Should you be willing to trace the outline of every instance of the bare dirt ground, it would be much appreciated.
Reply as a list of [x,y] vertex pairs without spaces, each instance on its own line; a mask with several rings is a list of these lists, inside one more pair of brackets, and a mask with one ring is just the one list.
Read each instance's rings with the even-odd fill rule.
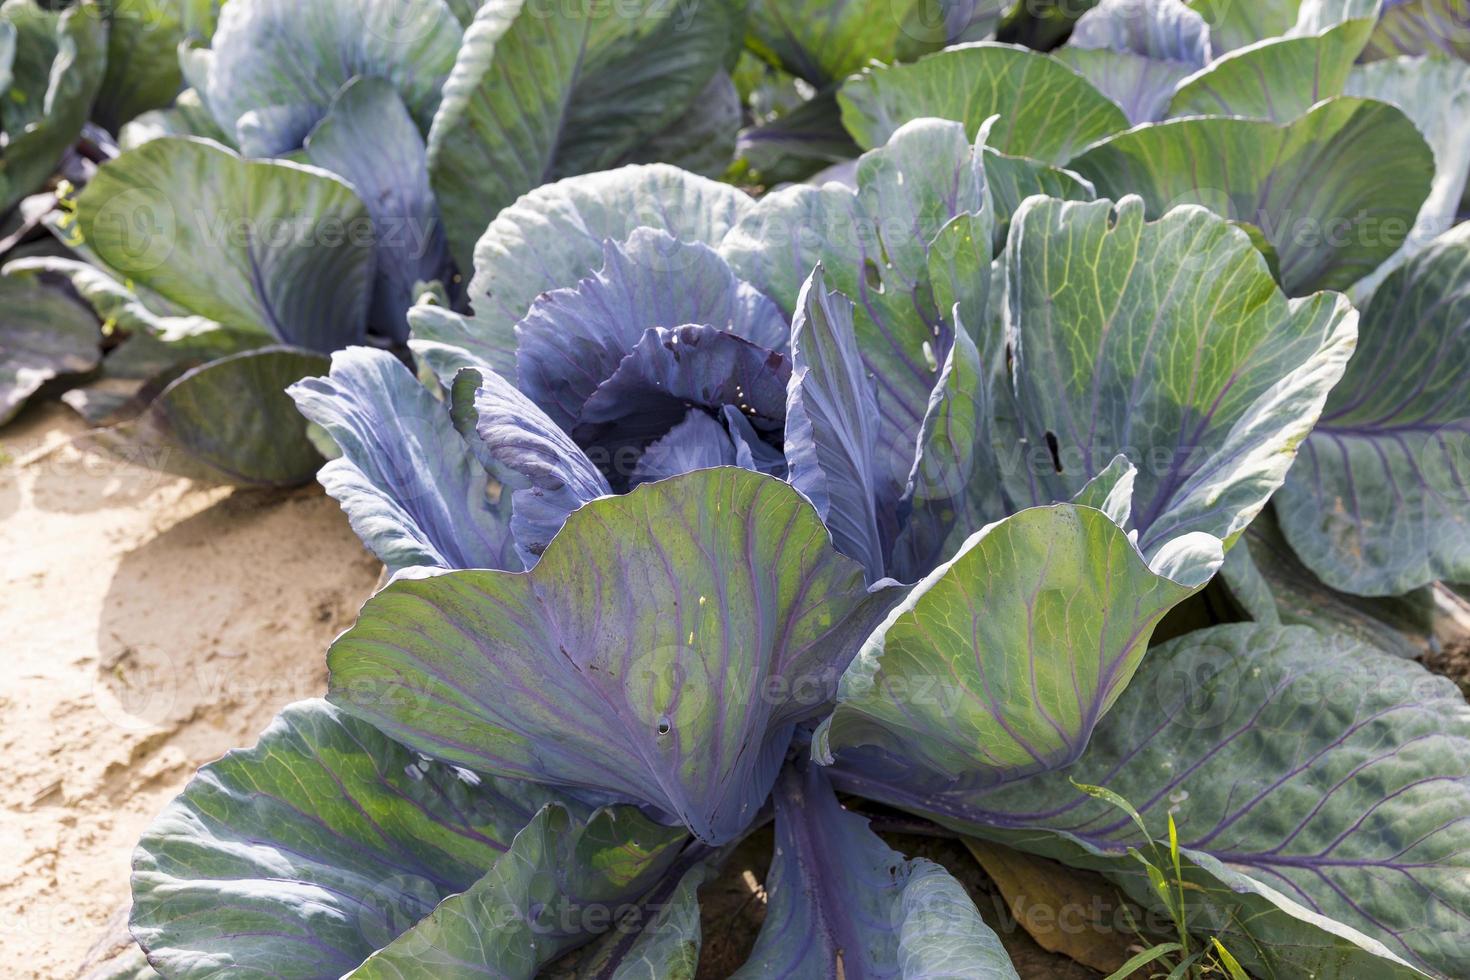
[[236,746],[250,745],[281,706],[324,691],[326,646],[354,617],[376,582],[380,566],[358,543],[336,505],[316,488],[274,493],[208,488],[83,454],[66,443],[82,427],[68,409],[52,404],[33,407],[0,435],[6,462],[0,468],[0,753],[0,948],[12,952],[8,976],[49,980],[72,977],[127,900],[130,851],[139,834],[199,765]]

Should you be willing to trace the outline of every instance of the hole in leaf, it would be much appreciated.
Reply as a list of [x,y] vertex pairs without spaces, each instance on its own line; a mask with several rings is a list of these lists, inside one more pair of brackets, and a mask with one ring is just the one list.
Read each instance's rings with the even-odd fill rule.
[[657,731],[660,736],[664,736],[669,734],[671,730],[671,726],[670,721],[666,718],[661,718],[658,723],[657,727]]
[[1058,438],[1054,432],[1048,430],[1045,434],[1045,438],[1052,460],[1056,473],[1063,473],[1063,467],[1060,459],[1059,444]]
[[870,289],[880,293],[884,291],[884,287],[879,269],[876,263],[871,258],[864,261],[864,274],[865,280]]

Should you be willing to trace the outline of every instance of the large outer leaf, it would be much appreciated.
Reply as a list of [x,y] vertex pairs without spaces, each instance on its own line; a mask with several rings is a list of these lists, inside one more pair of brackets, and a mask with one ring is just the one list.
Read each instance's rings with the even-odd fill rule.
[[690,323],[724,329],[769,350],[783,351],[790,331],[785,316],[767,296],[738,279],[723,259],[705,244],[680,242],[659,229],[637,229],[624,243],[605,241],[602,268],[576,285],[542,294],[516,326],[518,380],[521,388],[563,427],[572,428],[597,387],[609,379],[650,328],[673,328]]
[[1386,0],[1382,17],[1375,29],[1364,59],[1391,57],[1395,55],[1412,55],[1441,53],[1470,61],[1470,11],[1458,0]]
[[1295,37],[1317,35],[1337,25],[1357,21],[1371,25],[1378,16],[1381,0],[1257,0],[1251,3],[1242,3],[1235,0],[1192,0],[1192,6],[1203,15],[1211,27],[1214,48],[1217,53],[1224,53],[1258,42],[1282,36]]
[[91,116],[112,133],[143,112],[167,107],[179,93],[183,83],[176,47],[185,39],[206,39],[212,34],[216,0],[104,0],[107,16],[106,71]]
[[927,118],[905,126],[882,148],[865,154],[858,163],[857,193],[832,182],[822,187],[796,186],[765,196],[729,235],[720,250],[739,274],[772,296],[783,309],[794,309],[811,270],[820,262],[827,283],[856,303],[856,343],[872,376],[879,411],[876,485],[883,500],[897,500],[911,467],[917,438],[941,360],[947,354],[954,325],[948,322],[949,306],[939,307],[930,273],[930,257],[948,247],[945,228],[967,234],[975,259],[958,267],[965,280],[981,279],[988,262],[991,217],[980,142],[972,147],[959,124]]
[[[1080,791],[1069,779],[1105,784],[1141,810],[1155,841],[1167,835],[1167,812],[1180,824],[1180,857],[1193,933],[1217,936],[1257,976],[1307,980],[1401,980],[1423,976],[1378,940],[1404,947],[1389,929],[1451,956],[1464,956],[1463,861],[1464,791],[1470,746],[1460,733],[1444,733],[1447,713],[1456,732],[1464,732],[1464,699],[1417,667],[1368,649],[1329,641],[1312,630],[1231,626],[1195,633],[1154,650],[1078,765],[998,792],[912,793],[900,783],[881,783],[854,769],[834,776],[839,788],[930,816],[955,829],[1105,873],[1145,905],[1157,905],[1157,895],[1125,848],[1149,845],[1121,811]],[[1161,868],[1170,863],[1166,850],[1151,855]]]
[[1470,64],[1438,58],[1405,58],[1358,65],[1346,81],[1347,94],[1386,101],[1400,108],[1419,127],[1435,156],[1435,178],[1408,239],[1398,251],[1355,287],[1354,298],[1363,303],[1392,270],[1455,223],[1470,172],[1470,142],[1464,138],[1464,121],[1470,113]]
[[133,932],[166,977],[188,980],[227,975],[336,980],[448,898],[474,884],[545,804],[561,801],[585,820],[589,810],[534,784],[485,778],[425,759],[323,701],[302,701],[283,710],[253,749],[235,751],[204,767],[143,835],[133,860]]
[[838,550],[863,564],[871,582],[883,577],[897,522],[897,496],[884,499],[883,494],[896,488],[875,467],[878,407],[853,331],[853,305],[845,296],[827,290],[820,265],[802,287],[792,329],[792,372],[788,386],[785,443],[790,482],[810,500],[829,529]]
[[1136,672],[1154,628],[1169,610],[1203,587],[1223,559],[1219,542],[1198,534],[1180,543],[1190,554],[1170,568],[1174,581],[1150,569],[1126,533],[1099,510],[1061,505],[1024,511],[972,535],[956,556],[916,585],[869,640],[843,678],[834,714],[819,727],[813,751],[827,761],[846,750],[878,751],[911,770],[974,786],[1004,782],[1069,764],[1082,754],[1094,729]]
[[1106,201],[1079,204],[1032,198],[1013,221],[1007,275],[1006,327],[1015,357],[1014,383],[1022,438],[1014,454],[1001,453],[1006,486],[1015,501],[1041,503],[1071,498],[1121,452],[1139,467],[1133,521],[1143,553],[1152,556],[1171,539],[1194,530],[1232,541],[1282,483],[1333,384],[1341,378],[1356,338],[1356,313],[1344,297],[1326,293],[1295,301],[1284,298],[1245,234],[1203,208],[1181,208],[1146,224],[1142,200],[1131,196],[1115,205]]
[[106,27],[97,5],[85,1],[59,13],[44,9],[33,0],[7,0],[0,15],[0,24],[8,25],[5,33],[13,38],[13,58],[6,66],[9,82],[0,91],[0,126],[7,140],[0,158],[0,215],[4,215],[21,199],[39,190],[51,175],[64,153],[74,144],[85,124],[106,65]]
[[303,379],[288,390],[303,415],[326,430],[343,455],[325,465],[317,476],[329,494],[340,502],[358,536],[393,572],[416,566],[450,569],[473,568],[521,568],[509,530],[509,496],[492,505],[488,495],[492,480],[454,426],[447,410],[393,354],[367,348],[352,348],[333,355],[330,377]]
[[1014,980],[1017,976],[998,937],[982,919],[963,887],[940,866],[925,859],[906,859],[871,831],[865,818],[843,810],[821,768],[807,765],[804,773],[787,766],[776,785],[776,850],[765,882],[768,909],[750,959],[731,979],[850,977],[963,977],[969,980]]
[[1172,116],[1203,115],[1234,115],[1288,122],[1303,114],[1323,98],[1342,94],[1354,61],[1362,49],[1372,22],[1356,19],[1320,35],[1275,39],[1232,52],[1182,83],[1169,102],[1168,113]]
[[[1423,969],[1457,978],[1470,970],[1470,712],[1453,685],[1413,664],[1311,629],[1234,625],[1193,633],[1151,652],[1134,684],[1099,729],[1086,755],[1072,769],[969,802],[972,818],[996,828],[986,834],[1019,843],[1026,849],[1119,870],[1129,863],[1122,849],[1143,843],[1129,817],[1075,789],[1068,779],[1108,786],[1138,808],[1155,839],[1166,836],[1166,813],[1173,813],[1184,853],[1228,884],[1230,875],[1247,875],[1296,903],[1374,937]],[[1279,915],[1225,922],[1216,896],[1200,896],[1198,929],[1252,932],[1263,948],[1225,939],[1233,953],[1275,966],[1260,975],[1371,977],[1404,975],[1390,966],[1319,965],[1315,974],[1279,931]],[[1135,895],[1147,887],[1129,875]]]
[[187,73],[222,128],[251,156],[278,156],[299,148],[306,135],[325,114],[340,88],[356,76],[385,78],[400,95],[421,131],[427,131],[461,42],[462,28],[443,0],[248,0],[224,4],[210,50],[192,52],[199,65]]
[[508,851],[471,888],[447,900],[343,980],[439,980],[446,977],[492,977],[498,980],[533,980],[539,967],[612,926],[611,913],[641,897],[675,862],[684,833],[652,822],[633,808],[602,809],[587,818],[555,803],[546,807],[516,836]]
[[0,278],[0,424],[10,420],[42,384],[60,375],[85,373],[96,367],[101,357],[101,336],[97,319],[85,308],[60,291],[33,280],[7,278]]
[[864,149],[883,145],[905,122],[922,117],[937,117],[961,121],[972,138],[991,115],[1001,115],[986,144],[1001,152],[1061,165],[1095,140],[1126,129],[1129,122],[1119,108],[1068,67],[1045,55],[1010,45],[981,43],[958,46],[923,58],[913,64],[870,68],[844,85],[839,95],[844,124]]
[[418,282],[448,281],[450,272],[447,245],[436,202],[429,185],[424,143],[399,96],[387,81],[377,78],[358,78],[344,87],[321,122],[307,135],[305,147],[309,161],[342,177],[354,187],[371,215],[377,252],[370,325],[397,343],[407,340],[406,310],[417,300],[413,289]]
[[191,138],[164,138],[151,141],[103,166],[77,199],[78,218],[85,241],[109,267],[193,311],[231,328],[260,331],[286,343],[326,352],[363,341],[374,259],[369,212],[348,185],[325,171],[277,161],[245,160],[213,142]]
[[1362,349],[1350,364],[1342,384],[1335,391],[1277,502],[1283,530],[1308,567],[1334,589],[1365,595],[1395,595],[1442,578],[1453,581],[1470,580],[1470,225],[1460,225],[1393,273],[1377,291],[1362,320]]
[[1182,203],[1202,204],[1230,218],[1257,225],[1279,255],[1283,288],[1293,297],[1321,289],[1343,289],[1367,274],[1400,247],[1430,188],[1434,156],[1416,128],[1397,108],[1371,101],[1340,97],[1321,104],[1301,118],[1280,126],[1267,121],[1229,118],[1192,118],[1138,127],[1097,144],[1068,164],[1096,184],[1098,194],[1115,198],[1134,193],[1142,195],[1153,218]]
[[131,463],[201,481],[250,486],[293,486],[309,481],[323,460],[306,437],[306,425],[283,389],[302,378],[327,370],[327,358],[301,349],[272,346],[230,355],[187,371],[167,386],[138,418],[87,434],[84,441]]
[[1350,639],[1407,659],[1421,658],[1442,649],[1439,633],[1451,631],[1463,615],[1450,590],[1440,585],[1418,590],[1401,597],[1369,598],[1348,595],[1328,587],[1303,564],[1282,534],[1270,508],[1253,522],[1227,557],[1220,574],[1222,582],[1248,618],[1264,625],[1306,625],[1334,637]]
[[652,805],[710,842],[725,842],[748,826],[769,790],[796,723],[818,712],[859,644],[892,601],[886,588],[868,593],[859,566],[833,551],[826,530],[800,495],[782,482],[744,470],[726,468],[700,471],[590,503],[573,514],[530,573],[458,572],[420,581],[397,581],[368,602],[358,625],[337,641],[330,654],[332,700],[421,750],[496,773],[613,793]]
[[622,159],[627,163],[649,163],[664,162],[703,176],[719,179],[729,168],[735,156],[739,133],[743,120],[743,105],[738,91],[730,75],[722,69],[714,75],[681,115],[652,137],[642,142]]
[[678,119],[699,95],[722,64],[733,37],[739,37],[739,17],[734,4],[725,0],[637,0],[619,5],[557,4],[547,7],[525,0],[486,0],[467,31],[428,140],[431,180],[443,208],[452,254],[467,269],[475,243],[493,217],[518,196],[556,178],[597,170],[619,162],[634,148]]
[[623,242],[639,227],[659,228],[678,240],[717,246],[754,203],[740,190],[663,165],[646,165],[570,178],[535,189],[499,213],[475,247],[474,275],[466,294],[475,314],[457,330],[414,320],[414,337],[457,344],[473,351],[507,378],[516,378],[516,325],[542,291],[575,286],[580,279],[594,274],[603,262],[605,241]]

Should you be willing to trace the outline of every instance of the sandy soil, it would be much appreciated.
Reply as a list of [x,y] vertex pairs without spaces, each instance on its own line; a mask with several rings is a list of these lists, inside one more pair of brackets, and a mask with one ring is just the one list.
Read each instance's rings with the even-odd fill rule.
[[52,980],[74,976],[127,899],[129,852],[142,830],[199,765],[233,747],[250,744],[282,705],[324,691],[326,645],[352,622],[381,569],[359,544],[335,504],[314,487],[282,494],[207,488],[78,452],[67,440],[83,427],[68,410],[52,403],[30,409],[0,435],[0,446],[9,459],[0,469],[0,637],[5,670],[0,688],[0,796],[0,948],[12,952],[8,976]]

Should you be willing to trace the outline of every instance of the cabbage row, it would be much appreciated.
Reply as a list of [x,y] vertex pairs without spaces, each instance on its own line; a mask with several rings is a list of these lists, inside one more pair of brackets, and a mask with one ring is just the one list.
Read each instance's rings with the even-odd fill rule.
[[1470,976],[1470,709],[1456,686],[1414,662],[1443,650],[1470,583],[1470,224],[1462,224],[1470,164],[1470,9],[1460,0],[1118,0],[1062,5],[950,0],[191,0],[42,6],[9,0],[0,9],[1,207],[6,209],[0,404],[8,413],[63,375],[96,448],[196,479],[271,487],[318,479],[392,576],[330,650],[328,696],[287,707],[256,744],[204,767],[138,844],[130,925],[154,976],[678,978],[700,970],[700,889],[755,830],[774,824],[764,923],[737,977],[1017,977],[1000,939],[948,869],[898,852],[868,822],[882,812],[1076,867],[1178,922],[1176,976],[1371,978]]

